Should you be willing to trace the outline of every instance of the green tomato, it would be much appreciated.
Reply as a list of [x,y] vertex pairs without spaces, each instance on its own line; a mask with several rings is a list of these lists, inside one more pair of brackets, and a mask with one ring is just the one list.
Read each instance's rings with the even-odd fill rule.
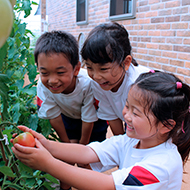
[[9,0],[12,6],[12,8],[13,8],[16,2],[16,0]]
[[3,46],[10,34],[12,29],[13,21],[13,13],[12,6],[9,0],[0,0],[0,13],[1,17],[0,22],[0,49]]

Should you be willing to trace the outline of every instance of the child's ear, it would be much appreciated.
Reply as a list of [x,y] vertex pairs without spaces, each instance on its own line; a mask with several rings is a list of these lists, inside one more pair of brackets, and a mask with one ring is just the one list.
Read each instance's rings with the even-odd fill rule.
[[74,68],[74,76],[77,76],[80,70],[81,66],[81,63],[80,60]]
[[176,123],[173,119],[168,119],[166,123],[165,121],[163,124],[162,130],[161,128],[160,131],[163,135],[164,134],[169,132],[175,127]]
[[126,72],[128,70],[132,60],[132,56],[131,55],[127,55],[129,56],[126,56],[125,60],[123,61],[125,69]]

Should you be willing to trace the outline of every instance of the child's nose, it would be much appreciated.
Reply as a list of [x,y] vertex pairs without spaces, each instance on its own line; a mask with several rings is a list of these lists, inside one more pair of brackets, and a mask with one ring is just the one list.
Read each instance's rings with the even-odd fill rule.
[[58,81],[57,77],[53,77],[53,76],[49,78],[49,83],[53,84],[58,82]]
[[124,117],[125,121],[131,121],[131,116],[130,111],[126,111],[124,114]]
[[101,76],[99,72],[95,72],[93,73],[93,77],[96,81],[97,80],[101,79]]

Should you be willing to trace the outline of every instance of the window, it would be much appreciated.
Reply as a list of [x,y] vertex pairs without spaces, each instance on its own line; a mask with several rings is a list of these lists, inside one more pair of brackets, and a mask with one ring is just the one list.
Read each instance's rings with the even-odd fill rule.
[[117,20],[128,19],[135,18],[136,6],[136,0],[110,0],[110,8],[109,13],[110,11],[109,16],[110,20]]
[[77,7],[76,14],[76,21],[78,25],[87,24],[87,8],[88,10],[87,4],[87,0],[76,0],[76,9]]

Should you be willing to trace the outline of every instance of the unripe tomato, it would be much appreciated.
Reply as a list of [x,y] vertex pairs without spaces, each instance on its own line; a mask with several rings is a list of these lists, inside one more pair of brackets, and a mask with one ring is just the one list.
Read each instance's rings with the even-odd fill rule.
[[12,6],[12,8],[13,8],[16,2],[16,0],[9,0]]
[[3,46],[10,34],[12,29],[13,21],[13,13],[12,6],[9,0],[0,0],[0,16],[1,14],[0,23],[0,49]]
[[35,140],[32,134],[28,132],[23,132],[25,133],[22,133],[15,137],[13,141],[13,145],[17,143],[23,146],[34,147],[36,143],[35,144]]

